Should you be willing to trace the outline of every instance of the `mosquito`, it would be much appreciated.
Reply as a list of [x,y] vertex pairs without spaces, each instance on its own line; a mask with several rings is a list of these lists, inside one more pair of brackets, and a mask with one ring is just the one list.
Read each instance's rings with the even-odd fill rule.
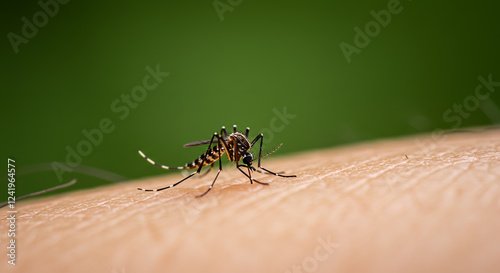
[[[219,169],[210,187],[202,194],[195,197],[202,197],[208,193],[214,185],[222,169],[221,159],[224,152],[230,162],[235,162],[237,169],[249,179],[251,184],[254,182],[264,185],[269,185],[268,183],[258,181],[251,176],[253,171],[283,177],[296,177],[296,175],[282,175],[282,172],[274,172],[264,168],[261,164],[261,158],[273,152],[279,148],[281,144],[270,152],[262,156],[262,152],[263,134],[259,134],[251,143],[248,138],[250,129],[247,126],[245,134],[241,133],[237,131],[237,126],[233,124],[233,133],[228,134],[225,127],[222,126],[220,133],[215,132],[210,140],[205,140],[188,143],[183,147],[190,147],[209,144],[206,152],[201,155],[191,163],[187,163],[182,167],[171,167],[160,164],[147,157],[140,149],[138,153],[150,163],[164,169],[170,170],[175,169],[179,170],[184,169],[196,169],[196,171],[179,181],[171,185],[162,188],[154,189],[148,189],[138,188],[138,190],[149,191],[161,191],[175,186],[183,182],[196,174],[200,174],[202,168],[210,165],[210,169],[202,175],[206,175],[209,171],[213,169],[215,162],[219,159]],[[258,169],[252,166],[254,159],[250,149],[260,140],[258,163]],[[246,167],[246,172],[241,169]],[[242,161],[243,164],[238,163]]]

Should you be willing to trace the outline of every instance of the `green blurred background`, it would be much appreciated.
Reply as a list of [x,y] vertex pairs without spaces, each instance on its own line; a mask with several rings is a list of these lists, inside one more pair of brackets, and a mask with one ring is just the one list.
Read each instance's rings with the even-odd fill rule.
[[[274,156],[374,139],[429,132],[437,128],[450,129],[458,125],[442,117],[445,112],[474,94],[480,74],[486,78],[490,73],[494,81],[500,81],[499,3],[492,1],[401,1],[402,12],[392,15],[390,23],[371,39],[370,43],[347,61],[339,46],[343,42],[354,45],[355,27],[361,28],[374,19],[370,12],[387,9],[388,0],[352,1],[232,1],[152,1],[130,2],[74,1],[58,5],[58,11],[43,24],[43,14],[37,17],[41,26],[35,36],[20,44],[16,54],[7,34],[12,33],[22,36],[23,16],[33,23],[33,16],[43,10],[37,1],[2,1],[2,54],[3,96],[1,109],[3,118],[2,149],[4,160],[15,158],[17,166],[17,196],[61,184],[77,177],[79,182],[67,190],[88,188],[124,180],[168,173],[149,164],[136,153],[140,149],[157,161],[174,166],[181,165],[196,158],[205,148],[182,148],[185,143],[208,138],[223,125],[227,127],[237,124],[242,131],[248,125],[253,136],[271,126],[275,111],[286,111],[294,116],[266,145],[269,150],[283,141],[284,145]],[[77,144],[86,139],[81,130],[96,129],[103,118],[110,118],[114,128],[82,161],[73,173],[63,173],[61,182],[50,167],[52,162],[65,162],[67,154],[66,146],[76,149]],[[171,73],[122,119],[111,108],[112,102],[141,84],[149,66],[153,69],[159,64],[161,71]],[[498,123],[499,117],[500,94],[494,93],[466,118],[460,118],[460,128]],[[226,12],[219,15],[213,3]],[[1,195],[5,201],[7,194],[7,185]],[[276,126],[284,124],[278,118]]]

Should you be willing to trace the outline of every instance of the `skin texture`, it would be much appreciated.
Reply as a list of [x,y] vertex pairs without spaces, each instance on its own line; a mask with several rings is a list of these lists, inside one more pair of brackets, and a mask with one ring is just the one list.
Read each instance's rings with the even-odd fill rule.
[[[179,173],[127,182],[111,186],[22,202],[18,203],[17,265],[10,266],[4,254],[0,266],[2,272],[276,272],[500,272],[500,132],[496,130],[473,133],[456,133],[433,138],[429,135],[400,139],[373,142],[282,157],[265,158],[262,165],[272,170],[296,174],[298,178],[285,178],[256,174],[256,178],[272,185],[252,184],[231,165],[226,165],[212,191],[202,198],[194,198],[211,184],[215,171],[200,179],[190,179],[176,187],[158,193],[138,191],[136,187],[156,188],[171,184],[183,178]],[[2,245],[6,246],[7,232],[1,231]],[[2,217],[1,226],[7,229],[6,217]]]

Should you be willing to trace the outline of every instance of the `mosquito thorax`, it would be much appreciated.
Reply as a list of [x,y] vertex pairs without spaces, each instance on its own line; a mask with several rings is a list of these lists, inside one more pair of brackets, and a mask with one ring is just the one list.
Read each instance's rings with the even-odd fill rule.
[[248,139],[244,134],[237,132],[230,134],[230,141],[233,141],[235,138],[238,143],[238,146],[241,151],[241,152],[246,151],[251,148],[251,145]]

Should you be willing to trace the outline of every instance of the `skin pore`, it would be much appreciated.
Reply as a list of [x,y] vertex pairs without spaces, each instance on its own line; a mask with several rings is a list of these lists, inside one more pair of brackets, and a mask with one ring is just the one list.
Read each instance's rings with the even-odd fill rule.
[[[137,191],[137,187],[156,188],[172,184],[183,178],[178,173],[126,182],[110,186],[24,201],[17,204],[17,263],[13,267],[5,261],[0,264],[0,272],[303,272],[500,272],[500,159],[500,130],[469,133],[457,133],[434,137],[428,135],[371,142],[280,157],[278,153],[263,160],[262,165],[271,170],[294,174],[297,178],[286,178],[254,173],[255,178],[271,185],[252,184],[231,164],[225,165],[213,189],[203,198],[193,197],[205,191],[212,181],[215,171],[199,179],[194,177],[173,188],[158,192]],[[8,239],[7,232],[1,231],[0,238],[4,247]],[[8,217],[1,217],[1,227],[8,228]]]

